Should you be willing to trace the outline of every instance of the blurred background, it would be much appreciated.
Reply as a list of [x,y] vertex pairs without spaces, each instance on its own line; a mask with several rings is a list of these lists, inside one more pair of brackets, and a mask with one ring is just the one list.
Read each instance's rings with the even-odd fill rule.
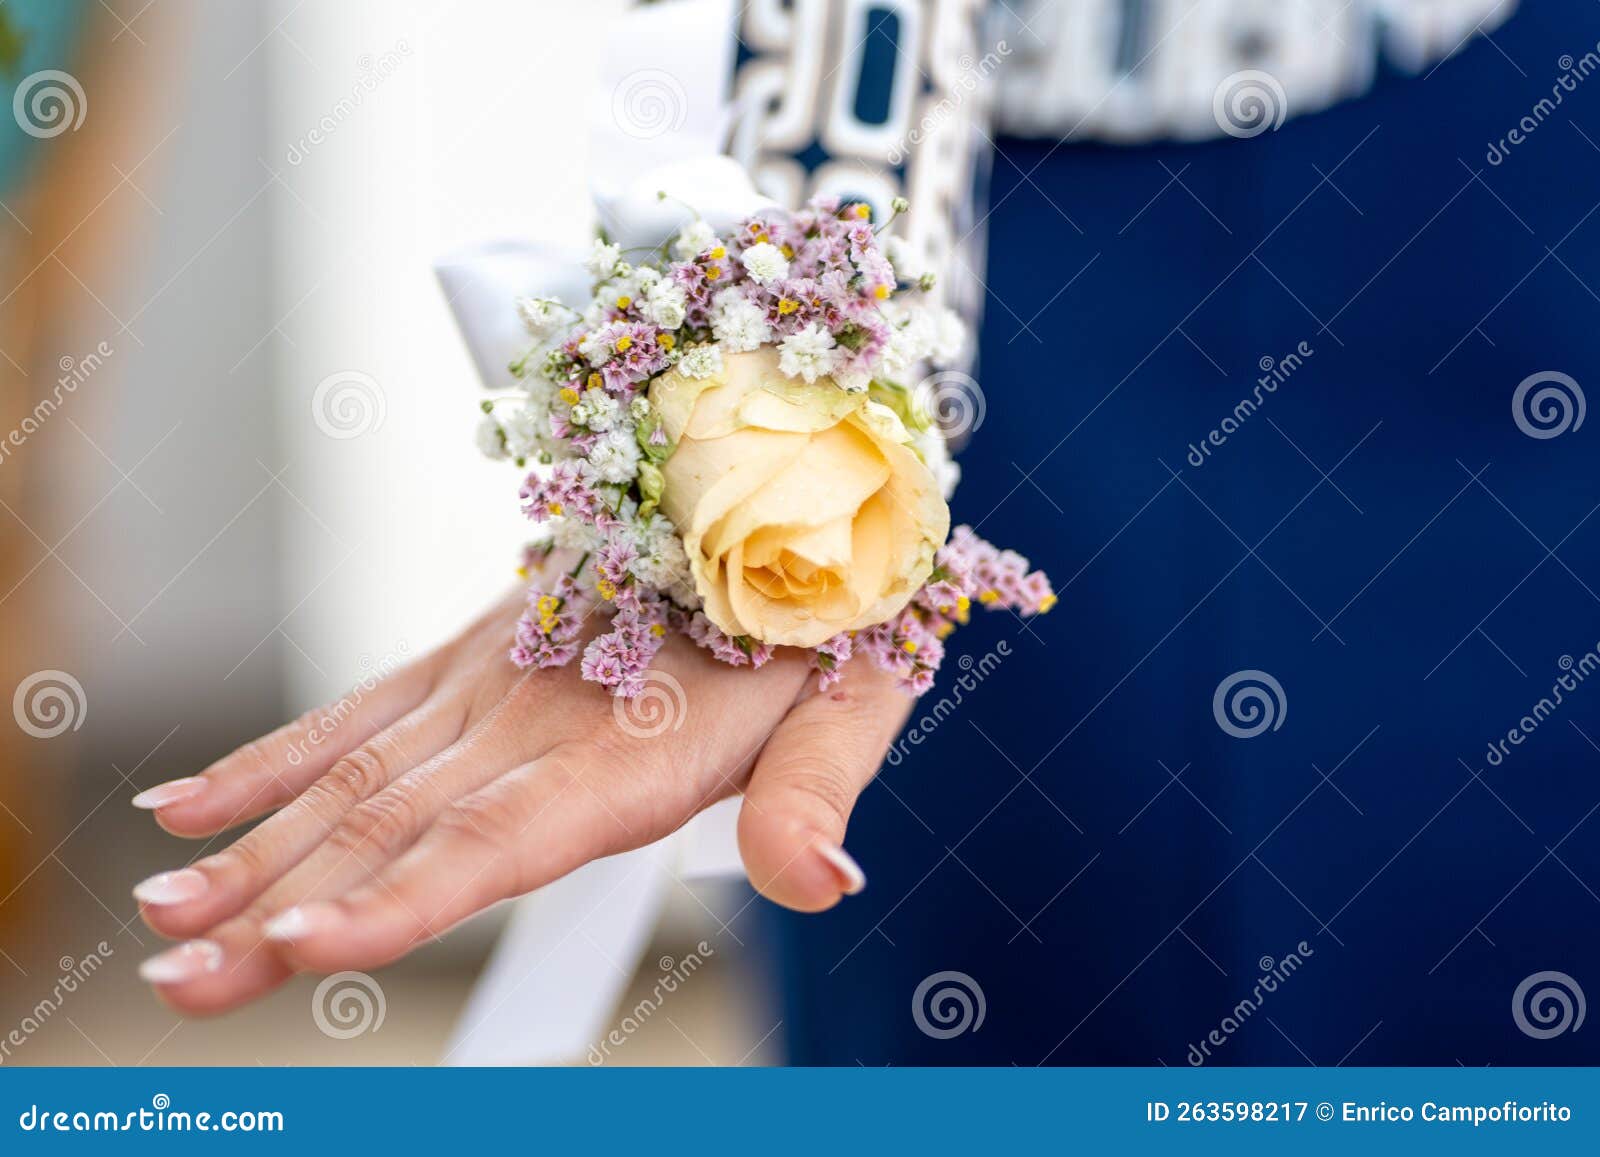
[[[520,519],[503,474],[473,451],[477,382],[429,266],[457,245],[505,235],[569,241],[589,230],[585,128],[571,94],[587,90],[594,40],[621,0],[586,5],[164,0],[2,0],[0,62],[20,113],[0,125],[0,432],[0,626],[5,677],[29,726],[0,729],[0,1064],[424,1064],[438,1062],[503,912],[384,971],[382,1027],[344,1040],[320,1031],[308,982],[221,1020],[185,1022],[162,1008],[134,972],[161,945],[137,918],[132,883],[205,854],[127,806],[138,789],[195,771],[244,741],[443,638],[512,581]],[[722,953],[608,1057],[610,1063],[754,1063],[773,1058],[781,1033],[757,992],[754,965]],[[673,897],[639,986],[652,987],[659,957],[681,958],[748,898],[707,887]]]

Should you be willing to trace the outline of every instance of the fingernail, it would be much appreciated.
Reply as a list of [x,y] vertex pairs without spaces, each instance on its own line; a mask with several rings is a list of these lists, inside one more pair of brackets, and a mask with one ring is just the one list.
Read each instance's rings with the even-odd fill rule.
[[819,837],[814,842],[815,848],[836,872],[846,895],[856,895],[866,887],[865,874],[855,860],[841,847]]
[[267,923],[262,931],[266,939],[277,941],[293,941],[326,929],[338,920],[338,911],[333,905],[325,903],[314,903],[289,909]]
[[148,983],[157,984],[181,983],[220,970],[223,955],[221,947],[211,940],[193,940],[180,945],[145,961],[139,967],[139,976]]
[[146,810],[155,810],[195,797],[208,786],[202,777],[187,777],[166,782],[139,793],[131,800],[132,806]]
[[197,898],[209,888],[209,882],[204,873],[192,868],[160,873],[139,883],[133,890],[134,897],[145,904],[164,905],[181,903]]

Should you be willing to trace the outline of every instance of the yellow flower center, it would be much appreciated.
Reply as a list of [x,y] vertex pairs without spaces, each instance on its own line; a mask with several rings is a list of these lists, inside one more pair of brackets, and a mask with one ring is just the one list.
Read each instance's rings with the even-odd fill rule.
[[601,597],[607,601],[613,600],[617,593],[617,588],[615,584],[609,580],[604,578],[599,578],[596,585],[597,590]]
[[632,337],[625,334],[618,338],[615,344],[615,348],[618,353],[624,353],[631,348],[633,341]]
[[991,605],[1000,600],[1000,595],[998,591],[992,589],[980,592],[979,601],[985,605]]
[[790,315],[799,309],[799,303],[792,299],[783,296],[778,303],[778,312],[782,315]]
[[570,387],[563,387],[559,392],[559,396],[570,405],[575,405],[579,400],[579,396],[576,390]]
[[592,372],[587,379],[587,385],[589,388],[598,389],[602,387],[603,383],[603,377],[597,372]]
[[909,654],[915,654],[919,648],[915,641],[907,640],[902,645],[902,649]]
[[884,300],[888,298],[890,294],[890,288],[886,285],[877,285],[874,290],[874,296],[880,300]]
[[675,347],[675,338],[669,333],[661,333],[658,338],[658,343],[663,349],[670,350]]
[[1046,613],[1054,607],[1058,601],[1058,597],[1053,592],[1040,600],[1039,613]]
[[793,259],[795,252],[792,246],[785,242],[780,248],[780,250],[786,259]]
[[560,502],[552,502],[548,504],[548,509],[553,516],[558,516],[562,515],[564,508]]
[[708,280],[715,280],[721,277],[722,271],[720,267],[715,265],[711,265],[706,268],[704,276]]
[[710,251],[709,256],[714,260],[721,260],[726,257],[726,251],[725,247],[718,245]]
[[860,202],[854,208],[855,216],[859,219],[867,219],[871,214],[871,208],[866,202]]
[[626,295],[621,295],[616,300],[616,305],[619,310],[626,310],[632,305],[632,298]]
[[666,628],[661,624],[651,624],[650,633],[655,637],[662,637],[666,632]]

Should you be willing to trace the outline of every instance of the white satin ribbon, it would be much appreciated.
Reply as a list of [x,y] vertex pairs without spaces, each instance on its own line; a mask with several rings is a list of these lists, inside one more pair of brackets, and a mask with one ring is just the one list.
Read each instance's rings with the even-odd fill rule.
[[[460,1066],[553,1063],[577,1060],[606,1033],[610,1016],[644,952],[675,881],[743,875],[735,835],[738,799],[715,804],[668,838],[645,848],[595,862],[519,900],[458,1024],[443,1063]],[[718,152],[728,123],[734,23],[733,0],[683,0],[631,10],[608,40],[615,46],[591,107],[592,190],[599,219],[613,239],[626,248],[659,245],[692,218],[691,205],[712,227],[722,229],[771,202],[758,194],[743,167]],[[436,263],[436,272],[484,386],[501,390],[514,384],[507,366],[529,345],[513,305],[518,296],[553,297],[580,308],[590,289],[581,265],[584,250],[506,240],[459,251]]]

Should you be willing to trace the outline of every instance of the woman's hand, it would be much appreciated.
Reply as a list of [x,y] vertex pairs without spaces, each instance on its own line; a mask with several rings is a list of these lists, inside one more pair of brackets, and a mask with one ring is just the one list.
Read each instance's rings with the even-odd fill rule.
[[271,990],[297,970],[366,969],[392,960],[497,901],[529,892],[593,860],[652,843],[719,799],[743,793],[738,842],[751,882],[768,898],[799,911],[821,911],[864,886],[864,877],[841,847],[849,814],[909,711],[909,701],[888,676],[863,659],[848,664],[843,681],[825,693],[799,653],[782,654],[759,670],[729,667],[675,634],[659,652],[653,668],[682,688],[666,708],[677,715],[658,735],[623,725],[618,701],[579,677],[577,667],[521,673],[507,659],[508,641],[523,604],[520,593],[509,597],[449,644],[338,706],[314,711],[218,761],[198,776],[160,785],[135,797],[170,833],[208,837],[275,809],[282,809],[224,850],[141,883],[135,891],[145,920],[155,931],[187,942],[147,961],[140,972],[170,1004],[190,1014],[226,1011]]

